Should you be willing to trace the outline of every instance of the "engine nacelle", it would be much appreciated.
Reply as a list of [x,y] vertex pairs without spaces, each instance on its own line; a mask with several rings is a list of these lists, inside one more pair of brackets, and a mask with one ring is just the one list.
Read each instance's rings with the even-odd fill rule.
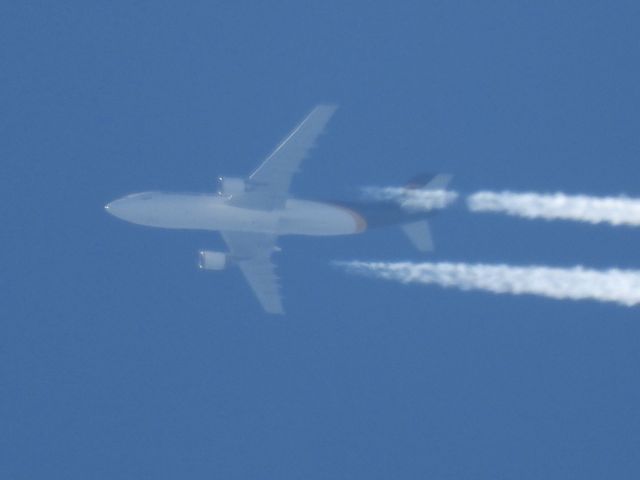
[[244,179],[240,178],[230,177],[218,177],[218,183],[219,185],[218,194],[222,196],[229,197],[239,196],[245,192],[245,183]]
[[227,266],[228,260],[228,254],[222,252],[210,251],[200,251],[198,257],[198,265],[200,269],[209,270],[223,270]]

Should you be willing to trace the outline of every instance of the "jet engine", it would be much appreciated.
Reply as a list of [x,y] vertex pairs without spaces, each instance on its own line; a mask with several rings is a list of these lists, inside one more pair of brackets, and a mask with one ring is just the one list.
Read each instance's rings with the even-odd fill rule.
[[223,177],[219,177],[218,180],[219,188],[218,192],[220,196],[230,197],[239,196],[245,192],[245,183],[244,179],[240,178],[230,177],[229,178]]
[[200,251],[198,257],[198,265],[200,269],[209,270],[224,270],[228,262],[228,256],[226,253],[213,251]]

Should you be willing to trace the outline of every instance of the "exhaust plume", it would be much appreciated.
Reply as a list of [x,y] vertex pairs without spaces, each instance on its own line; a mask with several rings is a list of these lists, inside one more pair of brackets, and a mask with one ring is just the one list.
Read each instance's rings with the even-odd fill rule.
[[528,294],[563,300],[591,300],[617,303],[628,307],[640,304],[640,270],[621,270],[617,269],[601,270],[588,269],[578,266],[571,268],[556,268],[545,266],[523,266],[453,263],[370,262],[356,261],[334,263],[352,273],[363,274],[404,283],[436,284],[443,287],[456,288],[463,290],[480,290],[500,294],[511,294],[515,295]]
[[493,212],[533,219],[539,218],[550,220],[558,219],[571,220],[595,224],[606,223],[616,226],[622,225],[633,226],[640,226],[640,199],[635,199],[622,196],[616,197],[597,197],[582,195],[567,195],[562,193],[548,194],[480,191],[467,197],[467,207],[474,212]]

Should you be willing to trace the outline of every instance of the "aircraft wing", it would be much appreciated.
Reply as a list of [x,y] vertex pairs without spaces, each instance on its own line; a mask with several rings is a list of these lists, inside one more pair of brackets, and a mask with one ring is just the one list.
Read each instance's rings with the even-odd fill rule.
[[269,313],[278,314],[284,314],[281,298],[279,280],[275,271],[275,266],[271,259],[272,253],[277,250],[276,241],[277,237],[271,234],[236,232],[221,232],[222,237],[229,249],[234,261],[239,267],[245,278],[253,290],[262,307]]
[[286,136],[270,155],[264,161],[249,177],[246,183],[246,190],[244,194],[231,200],[231,204],[249,208],[268,210],[278,209],[283,207],[287,198],[292,177],[297,172],[300,165],[315,145],[316,140],[323,132],[326,125],[334,113],[337,107],[333,105],[319,105],[314,108],[290,134]]

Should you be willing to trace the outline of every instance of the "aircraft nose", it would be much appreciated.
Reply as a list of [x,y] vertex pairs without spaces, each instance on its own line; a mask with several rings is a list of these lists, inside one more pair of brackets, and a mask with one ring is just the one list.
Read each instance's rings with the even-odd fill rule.
[[122,214],[121,202],[118,200],[114,200],[114,201],[107,203],[104,207],[105,211],[109,214],[116,217],[120,218]]
[[149,216],[149,204],[141,200],[147,200],[146,194],[133,194],[118,198],[106,204],[104,208],[107,213],[117,218],[127,221],[135,223],[138,221],[142,221]]

